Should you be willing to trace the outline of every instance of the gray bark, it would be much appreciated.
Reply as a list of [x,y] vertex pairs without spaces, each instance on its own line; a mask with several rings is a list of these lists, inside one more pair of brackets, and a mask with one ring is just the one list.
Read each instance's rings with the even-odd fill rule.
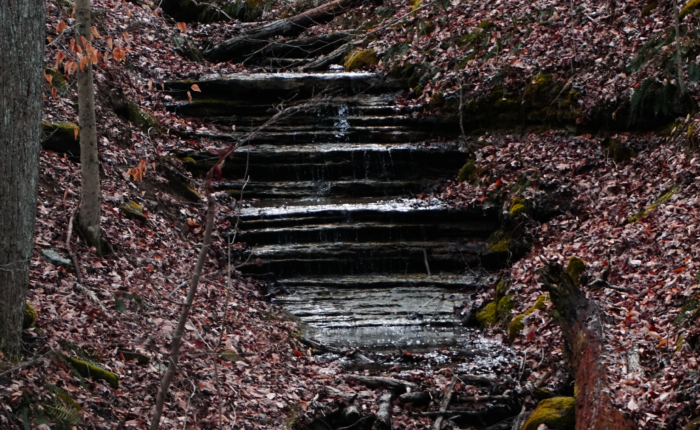
[[[82,71],[78,70],[77,76],[78,88],[81,161],[81,174],[82,178],[79,220],[80,229],[89,245],[95,247],[101,254],[100,231],[100,186],[98,152],[97,141],[92,63],[88,63]],[[91,0],[76,0],[76,18],[78,26],[78,34],[85,37],[88,43],[91,41],[91,18],[90,14]]]
[[41,134],[42,80],[44,41],[45,4],[43,0],[0,0],[0,347],[8,356],[15,357],[19,352],[28,280],[29,261],[32,255],[38,180],[38,163]]

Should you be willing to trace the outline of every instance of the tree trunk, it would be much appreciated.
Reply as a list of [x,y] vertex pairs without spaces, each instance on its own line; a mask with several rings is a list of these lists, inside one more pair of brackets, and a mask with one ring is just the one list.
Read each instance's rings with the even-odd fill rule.
[[28,279],[29,261],[32,255],[38,180],[38,161],[41,136],[42,78],[45,31],[45,6],[43,0],[0,0],[0,347],[8,356],[15,357],[19,354]]
[[625,417],[619,409],[615,407],[609,394],[607,370],[600,361],[600,357],[606,355],[603,316],[597,304],[586,297],[560,265],[548,263],[540,272],[541,281],[550,294],[552,302],[559,315],[558,320],[562,329],[569,365],[573,371],[578,392],[576,398],[576,430],[633,430],[635,426],[631,419]]
[[[100,185],[95,113],[94,91],[92,63],[88,62],[84,69],[77,73],[81,156],[81,174],[82,178],[79,220],[80,229],[88,244],[94,247],[101,253],[100,229]],[[91,39],[91,18],[90,14],[91,0],[76,0],[76,16],[78,27],[78,34],[84,37],[89,45]]]
[[289,18],[276,21],[250,33],[223,42],[204,52],[204,57],[213,62],[221,62],[248,56],[264,48],[269,44],[268,39],[278,36],[291,37],[297,36],[310,27],[328,22],[338,15],[360,3],[358,0],[336,0]]

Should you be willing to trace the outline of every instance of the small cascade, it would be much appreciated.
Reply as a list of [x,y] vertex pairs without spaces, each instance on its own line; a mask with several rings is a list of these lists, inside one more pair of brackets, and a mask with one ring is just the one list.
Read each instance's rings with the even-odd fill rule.
[[[271,125],[249,145],[240,149],[240,156],[225,165],[223,175],[228,178],[242,177],[248,161],[250,178],[245,196],[257,199],[242,209],[240,239],[252,249],[249,263],[239,267],[243,273],[268,279],[279,293],[273,301],[301,319],[306,336],[328,345],[381,350],[425,350],[439,347],[462,346],[471,339],[454,315],[454,306],[468,300],[469,293],[489,280],[485,270],[498,269],[500,260],[486,251],[485,239],[499,227],[498,212],[481,209],[455,211],[437,202],[426,202],[415,197],[426,190],[430,181],[454,175],[467,159],[456,143],[436,143],[454,141],[460,129],[456,122],[417,114],[421,108],[400,106],[396,101],[397,84],[366,73],[317,74],[251,75],[198,82],[201,92],[190,102],[182,92],[193,84],[168,83],[168,88],[181,100],[169,108],[184,115],[205,117],[213,124],[236,125],[234,134],[215,136],[221,141],[237,139],[272,116],[267,100],[278,100],[293,92],[303,95],[316,94],[320,88],[332,88],[337,95],[324,110],[302,114]],[[210,154],[190,152],[181,154],[186,166],[196,175],[206,171]],[[236,194],[243,182],[229,178],[216,186]]]

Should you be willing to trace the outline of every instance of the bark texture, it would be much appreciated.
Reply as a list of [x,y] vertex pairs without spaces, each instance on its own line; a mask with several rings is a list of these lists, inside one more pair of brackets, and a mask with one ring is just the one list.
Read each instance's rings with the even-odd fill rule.
[[[81,174],[82,178],[79,220],[80,229],[89,245],[95,247],[99,253],[101,252],[100,231],[100,183],[95,111],[94,90],[92,64],[90,63],[77,73],[79,109],[81,160]],[[78,26],[78,34],[84,37],[89,44],[91,40],[91,18],[90,14],[91,0],[76,0],[76,18]]]
[[42,77],[43,64],[45,7],[44,0],[0,0],[0,347],[11,356],[16,355],[19,351],[28,279],[28,269],[33,247],[38,179],[38,161],[41,137]]
[[568,362],[573,372],[578,390],[576,398],[576,430],[631,430],[635,428],[634,423],[615,406],[609,394],[607,370],[599,359],[606,354],[604,342],[605,337],[602,311],[595,302],[586,298],[585,293],[577,287],[570,276],[564,271],[560,265],[548,263],[540,272],[541,281],[550,294],[552,302],[558,314],[558,319],[565,342]]
[[313,26],[323,24],[330,21],[336,16],[343,13],[348,9],[360,4],[359,0],[336,0],[289,18],[276,21],[249,33],[223,42],[204,52],[204,57],[213,62],[220,62],[243,58],[265,48],[269,44],[268,39],[278,36],[295,37],[302,33],[305,29]]

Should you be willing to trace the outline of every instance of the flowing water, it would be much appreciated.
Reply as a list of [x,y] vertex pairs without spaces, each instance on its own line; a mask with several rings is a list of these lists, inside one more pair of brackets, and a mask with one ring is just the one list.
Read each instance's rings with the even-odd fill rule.
[[[247,163],[251,178],[244,193],[248,203],[242,211],[240,239],[253,250],[249,263],[240,267],[241,272],[266,278],[278,293],[273,301],[301,319],[306,336],[332,346],[382,350],[426,350],[448,347],[464,347],[478,339],[463,328],[455,316],[454,307],[466,301],[475,289],[490,281],[487,271],[500,267],[497,257],[486,253],[485,238],[500,225],[493,209],[455,211],[438,202],[416,198],[435,180],[454,176],[468,157],[456,146],[457,122],[423,115],[421,108],[402,107],[397,101],[396,84],[371,75],[345,73],[308,75],[253,75],[198,82],[206,99],[181,102],[170,107],[183,115],[206,116],[212,123],[226,126],[235,125],[237,132],[219,139],[232,141],[262,123],[274,113],[270,106],[292,92],[305,96],[321,88],[333,87],[338,95],[326,107],[274,124],[238,153],[238,157],[223,171],[229,179],[217,187],[239,193]],[[207,154],[185,153],[197,162],[207,162]],[[169,85],[175,95],[183,89],[176,83]]]

